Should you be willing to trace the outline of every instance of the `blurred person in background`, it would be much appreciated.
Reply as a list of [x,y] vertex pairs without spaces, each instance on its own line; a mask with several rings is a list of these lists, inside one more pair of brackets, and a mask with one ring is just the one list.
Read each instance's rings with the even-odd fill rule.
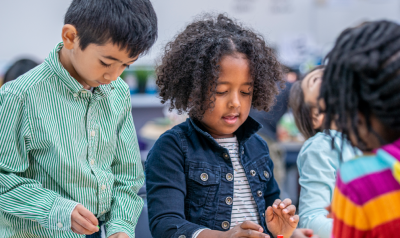
[[6,72],[4,76],[2,84],[4,85],[4,84],[17,78],[30,70],[38,65],[39,64],[30,59],[21,59],[17,61],[6,71]]

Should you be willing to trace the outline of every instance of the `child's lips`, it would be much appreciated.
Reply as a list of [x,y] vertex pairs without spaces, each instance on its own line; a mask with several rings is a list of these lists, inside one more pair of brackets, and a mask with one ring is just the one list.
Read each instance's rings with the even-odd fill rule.
[[238,118],[238,116],[224,116],[226,117],[222,117],[225,122],[229,124],[235,124]]

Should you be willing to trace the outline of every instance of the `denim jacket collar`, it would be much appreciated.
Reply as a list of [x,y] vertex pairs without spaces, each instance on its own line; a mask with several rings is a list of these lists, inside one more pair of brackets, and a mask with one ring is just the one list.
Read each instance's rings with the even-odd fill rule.
[[[246,120],[238,129],[234,134],[235,134],[237,138],[240,145],[242,145],[263,127],[263,126],[251,117],[249,115]],[[191,128],[188,130],[195,130],[206,138],[211,141],[212,144],[218,147],[220,147],[218,143],[209,133],[204,130],[204,128],[198,120],[191,118],[186,119],[190,122]]]

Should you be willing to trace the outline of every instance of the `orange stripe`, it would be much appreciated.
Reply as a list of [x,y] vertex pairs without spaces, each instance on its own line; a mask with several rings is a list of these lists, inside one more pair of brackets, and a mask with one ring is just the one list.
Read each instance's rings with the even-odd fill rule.
[[400,191],[396,191],[388,193],[371,200],[363,206],[359,206],[355,204],[344,196],[337,188],[335,188],[334,197],[333,199],[332,210],[336,217],[341,220],[347,225],[351,227],[354,227],[359,230],[370,230],[378,226],[396,219],[400,218],[400,196]]

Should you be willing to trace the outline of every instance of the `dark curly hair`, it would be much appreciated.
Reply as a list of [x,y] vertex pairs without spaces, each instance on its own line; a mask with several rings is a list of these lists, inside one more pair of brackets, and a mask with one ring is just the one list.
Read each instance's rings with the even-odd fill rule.
[[[348,137],[350,133],[354,133],[358,141],[358,146],[365,150],[369,150],[360,136],[357,128],[358,120],[358,112],[362,113],[366,119],[367,126],[370,132],[376,133],[372,130],[370,118],[373,114],[384,126],[391,129],[386,133],[400,133],[400,127],[400,25],[387,21],[367,22],[355,28],[349,28],[342,32],[336,41],[335,46],[327,56],[328,63],[324,72],[320,95],[326,104],[325,127],[328,127],[333,120],[344,136]],[[382,143],[383,139],[378,136]]]
[[253,92],[252,105],[255,109],[268,111],[273,104],[275,97],[278,93],[278,86],[283,87],[282,74],[282,68],[271,48],[267,47],[263,37],[244,27],[223,14],[217,16],[205,15],[189,25],[170,42],[166,45],[164,54],[161,63],[157,68],[157,85],[159,86],[162,103],[170,102],[170,110],[177,109],[180,114],[184,111],[189,112],[189,116],[201,119],[206,110],[214,107],[217,82],[220,70],[219,64],[223,56],[239,53],[245,54],[249,62],[250,73],[253,80]]

